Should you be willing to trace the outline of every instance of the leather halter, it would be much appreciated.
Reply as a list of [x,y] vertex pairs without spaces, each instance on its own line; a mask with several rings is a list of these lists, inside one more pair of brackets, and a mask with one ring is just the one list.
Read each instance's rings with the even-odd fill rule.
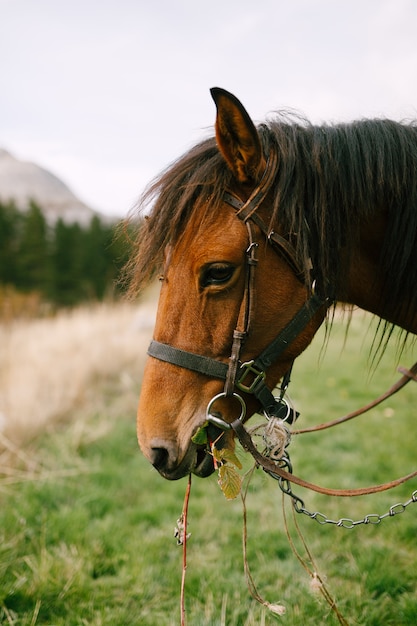
[[[280,417],[292,421],[295,416],[283,398],[289,380],[291,368],[284,377],[280,397],[275,398],[265,382],[267,369],[282,355],[322,307],[329,306],[329,298],[321,298],[313,288],[308,299],[291,320],[255,359],[243,363],[239,360],[243,343],[249,332],[253,316],[255,270],[257,263],[256,252],[258,245],[255,241],[253,225],[257,227],[278,253],[282,255],[299,279],[305,283],[305,272],[300,268],[293,245],[277,233],[268,229],[266,225],[256,212],[267,196],[277,173],[277,155],[272,146],[261,181],[245,203],[229,191],[224,192],[223,200],[235,209],[237,217],[243,221],[247,227],[249,244],[246,253],[246,275],[244,293],[233,338],[231,353],[228,363],[180,349],[152,339],[147,353],[152,357],[196,372],[211,377],[225,380],[224,392],[214,397],[209,406],[219,397],[235,397],[240,401],[242,408],[242,421],[246,411],[245,403],[241,396],[235,392],[236,389],[246,394],[253,394],[259,402],[267,416]],[[230,429],[230,423],[210,413],[208,407],[208,419],[223,429]]]

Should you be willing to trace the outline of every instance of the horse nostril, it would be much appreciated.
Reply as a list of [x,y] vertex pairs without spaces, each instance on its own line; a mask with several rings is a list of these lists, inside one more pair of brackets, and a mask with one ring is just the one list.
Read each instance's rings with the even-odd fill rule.
[[152,464],[163,476],[167,477],[176,470],[178,462],[178,448],[175,442],[161,438],[154,438],[149,443],[149,447],[146,451],[146,455],[148,459]]
[[161,470],[166,469],[169,463],[169,452],[166,448],[162,447],[151,448],[150,455],[150,461],[157,470]]

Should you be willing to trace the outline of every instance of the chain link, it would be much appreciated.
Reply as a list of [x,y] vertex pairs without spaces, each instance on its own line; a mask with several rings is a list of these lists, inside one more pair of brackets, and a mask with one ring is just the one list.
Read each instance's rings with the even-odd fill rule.
[[[413,503],[417,503],[417,488],[411,495],[410,499],[403,503],[398,503],[391,506],[387,512],[382,514],[372,513],[359,520],[355,520],[348,518],[341,518],[338,520],[331,519],[324,514],[318,511],[312,512],[306,508],[302,499],[293,492],[291,482],[272,472],[268,472],[274,479],[278,480],[279,486],[282,492],[291,497],[294,509],[297,513],[305,515],[311,519],[322,525],[329,524],[348,529],[351,529],[359,525],[364,524],[378,525],[386,518],[395,516],[404,513],[408,506]],[[279,460],[278,466],[292,474],[292,465],[287,451],[284,456]]]

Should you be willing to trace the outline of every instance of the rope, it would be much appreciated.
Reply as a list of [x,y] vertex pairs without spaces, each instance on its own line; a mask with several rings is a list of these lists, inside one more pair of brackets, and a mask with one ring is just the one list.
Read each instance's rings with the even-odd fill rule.
[[325,495],[337,497],[352,497],[372,494],[388,490],[394,488],[407,481],[417,476],[417,470],[407,475],[386,483],[381,484],[368,487],[353,489],[333,489],[320,486],[298,477],[276,465],[272,460],[264,456],[259,452],[254,444],[250,435],[239,419],[232,422],[231,426],[238,438],[241,444],[253,457],[257,463],[266,472],[271,475],[293,483],[300,486]]

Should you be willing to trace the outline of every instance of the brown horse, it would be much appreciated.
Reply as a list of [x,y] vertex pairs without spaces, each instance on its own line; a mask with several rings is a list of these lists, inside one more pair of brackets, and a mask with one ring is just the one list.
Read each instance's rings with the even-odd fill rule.
[[139,443],[144,454],[165,478],[177,479],[191,472],[203,477],[213,472],[213,461],[205,446],[192,442],[192,437],[209,417],[212,440],[224,431],[220,446],[233,446],[229,423],[239,417],[244,420],[260,408],[270,415],[281,415],[282,398],[273,398],[271,391],[283,377],[285,386],[294,359],[306,348],[335,302],[353,303],[383,319],[381,342],[396,324],[407,333],[417,333],[417,126],[385,120],[367,120],[346,124],[315,126],[300,118],[290,119],[282,115],[257,128],[239,101],[229,92],[216,88],[211,91],[217,107],[216,136],[198,144],[163,173],[149,189],[143,202],[152,202],[152,209],[141,227],[131,267],[135,289],[159,272],[162,283],[154,339],[150,346],[138,410],[137,428]]

